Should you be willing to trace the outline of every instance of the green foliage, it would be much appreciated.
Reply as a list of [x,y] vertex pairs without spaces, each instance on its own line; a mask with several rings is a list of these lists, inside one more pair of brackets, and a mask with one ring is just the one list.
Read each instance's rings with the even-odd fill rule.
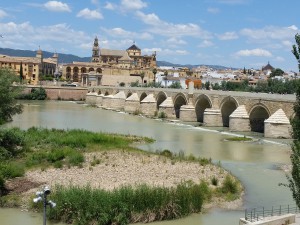
[[167,114],[165,113],[166,112],[160,111],[157,116],[159,117],[157,118],[163,118],[161,119],[167,118]]
[[8,163],[9,162],[5,163],[1,163],[0,166],[0,177],[5,178],[3,179],[8,179],[12,178],[19,177],[23,176],[25,173],[25,169],[24,165],[20,163],[14,162]]
[[140,222],[151,222],[155,220],[164,220],[178,218],[194,213],[200,212],[204,201],[210,198],[210,192],[207,184],[203,182],[199,184],[195,184],[191,182],[184,182],[173,188],[157,187],[151,187],[144,185],[140,185],[134,188],[130,186],[125,186],[111,191],[107,191],[100,189],[93,189],[89,186],[81,188],[72,186],[66,187],[57,186],[51,197],[57,203],[57,207],[49,210],[49,218],[55,220],[60,220],[67,223],[82,224],[87,224],[94,220],[98,225],[115,224],[124,224]]
[[292,52],[294,55],[298,63],[299,73],[300,71],[300,35],[297,33],[295,36],[296,45],[295,43],[292,47]]
[[38,87],[40,88],[32,88],[30,93],[26,94],[24,94],[24,93],[17,97],[19,99],[36,100],[45,100],[47,97],[46,90],[42,87]]
[[284,71],[279,68],[277,68],[271,72],[270,77],[281,76],[284,74]]
[[177,82],[173,82],[169,87],[168,85],[168,88],[181,89],[182,88],[180,82],[179,81],[175,81]]
[[20,156],[20,154],[22,154],[26,148],[25,141],[25,134],[20,129],[16,128],[11,128],[13,129],[0,129],[0,160],[3,160],[11,158]]
[[247,137],[243,136],[245,137],[234,137],[226,138],[227,141],[251,141],[254,139]]
[[119,85],[120,87],[124,87],[125,85],[124,81],[123,83],[122,81]]
[[210,88],[210,82],[208,80],[204,85],[206,90],[209,90]]
[[233,179],[233,178],[228,175],[225,178],[225,179],[222,185],[221,190],[224,194],[225,193],[237,194],[239,190],[238,186],[238,182]]
[[136,82],[131,82],[130,85],[130,87],[139,87],[140,85],[138,80],[134,81]]
[[23,108],[22,105],[18,104],[16,100],[16,98],[22,91],[22,87],[18,86],[14,86],[13,83],[18,81],[18,76],[11,71],[6,69],[0,69],[0,97],[1,101],[0,108],[0,125],[5,123],[11,121],[13,115],[21,113]]

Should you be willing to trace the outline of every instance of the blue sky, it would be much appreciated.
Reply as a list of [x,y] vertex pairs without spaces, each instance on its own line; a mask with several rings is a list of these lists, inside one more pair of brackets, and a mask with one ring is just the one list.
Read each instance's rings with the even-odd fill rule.
[[0,41],[0,47],[5,48],[32,50],[42,49],[47,51],[85,56],[91,56],[91,51],[94,38],[98,36],[101,48],[120,49],[126,49],[134,43],[141,48],[143,54],[152,54],[155,50],[157,53],[157,59],[182,64],[208,64],[239,68],[260,68],[268,63],[279,69],[298,71],[297,62],[290,50],[295,42],[294,35],[300,32],[300,21],[299,14],[300,0],[63,0],[59,1],[35,0],[2,0],[0,4],[0,33],[3,37]]

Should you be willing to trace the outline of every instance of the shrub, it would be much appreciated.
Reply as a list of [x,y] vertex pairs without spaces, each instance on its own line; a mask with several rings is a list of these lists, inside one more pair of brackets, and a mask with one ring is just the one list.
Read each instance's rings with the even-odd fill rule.
[[161,119],[167,118],[167,114],[164,112],[162,111],[158,113],[158,118],[163,118]]
[[23,153],[24,148],[25,144],[24,139],[24,134],[20,129],[16,128],[11,128],[13,129],[0,129],[0,159],[7,159],[11,157],[16,157]]
[[25,169],[23,165],[19,163],[2,163],[4,164],[0,164],[0,176],[5,179],[13,178],[18,177],[20,177],[24,175],[25,173]]
[[232,178],[228,175],[225,178],[225,179],[222,185],[221,190],[224,193],[229,193],[234,194],[238,193],[238,183]]

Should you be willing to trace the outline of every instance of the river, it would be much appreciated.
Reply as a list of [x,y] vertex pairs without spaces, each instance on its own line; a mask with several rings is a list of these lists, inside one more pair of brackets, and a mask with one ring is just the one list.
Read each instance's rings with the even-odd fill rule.
[[[262,134],[248,133],[259,140],[252,142],[232,142],[223,140],[230,135],[235,135],[225,130],[221,131],[217,129],[210,129],[181,124],[178,122],[165,122],[119,112],[114,112],[98,108],[88,107],[82,104],[77,104],[73,102],[51,101],[29,101],[24,103],[24,113],[14,116],[13,122],[6,124],[5,127],[11,127],[15,126],[25,129],[29,128],[33,126],[40,127],[69,129],[78,128],[93,131],[100,131],[113,133],[130,134],[150,137],[156,140],[154,143],[141,145],[139,147],[148,151],[152,151],[168,149],[174,152],[178,152],[183,151],[187,155],[191,154],[207,158],[211,158],[216,163],[221,163],[223,167],[230,171],[241,180],[245,188],[244,204],[243,208],[258,207],[268,207],[290,204],[294,204],[290,192],[287,188],[277,185],[281,182],[286,182],[285,173],[277,168],[279,165],[290,163],[289,156],[290,146],[280,140],[269,140],[262,138]],[[204,214],[195,214],[185,218],[173,221],[155,222],[154,225],[213,225],[217,224],[228,225],[238,224],[239,218],[244,216],[244,210],[231,210],[213,209],[209,212]],[[0,209],[1,225],[35,225],[42,224],[42,215],[34,213],[22,212],[18,209]]]

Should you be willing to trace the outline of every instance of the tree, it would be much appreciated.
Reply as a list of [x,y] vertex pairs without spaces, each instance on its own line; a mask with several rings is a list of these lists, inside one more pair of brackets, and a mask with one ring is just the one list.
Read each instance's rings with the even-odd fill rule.
[[270,77],[281,76],[284,74],[284,71],[279,68],[277,68],[271,72]]
[[0,69],[0,97],[1,101],[0,106],[0,125],[5,123],[11,121],[13,115],[18,114],[22,112],[22,105],[17,103],[16,98],[16,97],[20,95],[22,88],[18,86],[14,86],[13,83],[18,81],[18,76],[11,71],[6,69]]
[[243,73],[244,74],[246,74],[246,70],[244,66]]
[[300,35],[298,33],[295,35],[295,39],[297,46],[295,44],[292,46],[293,50],[292,48],[292,53],[293,53],[295,57],[298,62],[298,67],[300,72]]
[[143,83],[145,75],[145,72],[141,72],[140,75],[141,80],[142,78],[142,86],[144,82]]
[[158,69],[154,68],[152,70],[153,75],[154,73],[154,77],[153,82],[155,83],[156,76],[157,70]]
[[22,83],[23,79],[23,72],[22,61],[20,64],[20,69],[19,73],[20,77],[20,83]]
[[[292,167],[291,176],[287,175],[288,184],[280,184],[289,187],[292,193],[293,198],[295,201],[298,207],[300,207],[300,82],[298,81],[297,80],[298,84],[296,86],[296,101],[294,105],[294,109],[295,115],[291,122],[293,130],[293,136],[294,140],[292,146],[292,152],[290,156]],[[297,60],[298,62],[299,70],[300,72],[300,62],[299,58],[300,48],[300,38],[299,34],[296,34],[295,37],[298,48],[294,44],[292,52]]]

